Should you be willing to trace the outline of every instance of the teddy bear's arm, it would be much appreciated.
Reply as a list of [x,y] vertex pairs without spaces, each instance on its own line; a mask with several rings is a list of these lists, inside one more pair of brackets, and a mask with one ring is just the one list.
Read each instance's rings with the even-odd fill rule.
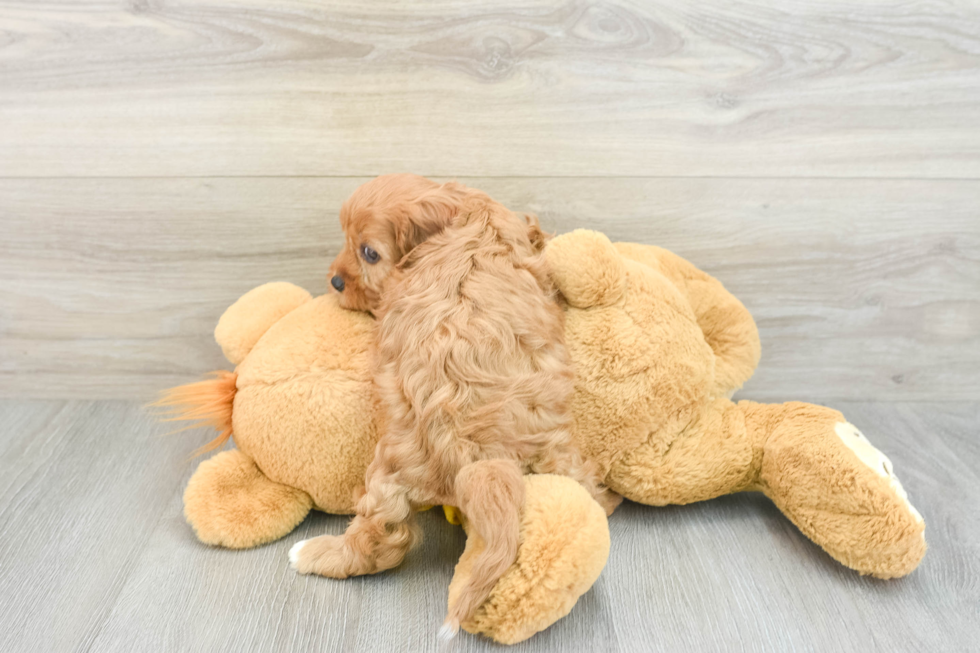
[[239,365],[262,335],[281,318],[299,306],[311,300],[311,294],[304,289],[288,282],[273,282],[264,284],[249,291],[228,308],[221,317],[215,330],[214,335],[225,356],[232,364]]
[[616,248],[624,257],[653,267],[673,282],[689,301],[707,342],[716,355],[715,385],[718,393],[730,395],[750,378],[758,363],[761,349],[757,327],[750,313],[741,302],[725,289],[721,283],[676,254],[655,246],[626,243],[616,243]]
[[184,496],[184,508],[185,516],[203,543],[235,549],[249,548],[279,539],[289,533],[306,517],[312,506],[312,498],[302,490],[272,481],[263,474],[252,459],[236,448],[220,453],[200,464],[188,483]]

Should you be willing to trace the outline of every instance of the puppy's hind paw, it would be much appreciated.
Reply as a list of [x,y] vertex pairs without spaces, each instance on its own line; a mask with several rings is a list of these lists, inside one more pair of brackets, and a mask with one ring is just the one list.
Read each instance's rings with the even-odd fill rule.
[[301,540],[292,546],[289,551],[288,555],[290,563],[293,569],[299,571],[298,563],[300,557],[300,553],[303,547],[309,540]]
[[617,493],[607,488],[597,495],[594,499],[598,502],[605,512],[607,517],[611,516],[614,511],[623,502],[623,497]]

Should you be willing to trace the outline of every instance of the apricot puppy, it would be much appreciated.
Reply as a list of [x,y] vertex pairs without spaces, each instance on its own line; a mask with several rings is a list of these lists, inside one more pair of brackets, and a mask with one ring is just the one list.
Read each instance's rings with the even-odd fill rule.
[[525,473],[557,473],[580,481],[610,513],[621,498],[601,486],[593,465],[583,460],[571,439],[569,404],[574,380],[563,338],[563,316],[542,252],[546,239],[533,216],[515,214],[483,193],[455,183],[440,184],[411,174],[379,177],[358,189],[344,205],[340,216],[347,243],[331,267],[331,286],[342,294],[343,307],[369,311],[379,319],[374,373],[387,420],[351,524],[343,536],[314,538],[295,545],[289,555],[296,570],[338,578],[377,572],[397,566],[420,537],[413,515],[420,506],[444,504],[458,507],[471,527],[487,544],[440,634],[449,638],[486,598],[495,583],[516,558]]

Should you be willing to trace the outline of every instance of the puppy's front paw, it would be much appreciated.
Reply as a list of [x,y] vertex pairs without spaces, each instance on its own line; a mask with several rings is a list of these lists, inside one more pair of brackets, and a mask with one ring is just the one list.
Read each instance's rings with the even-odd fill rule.
[[289,557],[291,565],[297,572],[304,574],[314,574],[341,579],[348,577],[346,553],[343,536],[322,536],[298,542],[289,550]]

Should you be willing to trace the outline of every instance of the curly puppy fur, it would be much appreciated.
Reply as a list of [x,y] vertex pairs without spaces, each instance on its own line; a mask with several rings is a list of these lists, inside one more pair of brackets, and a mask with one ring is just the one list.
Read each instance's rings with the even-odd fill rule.
[[534,217],[513,213],[483,193],[455,183],[440,184],[409,174],[377,178],[358,189],[340,211],[347,244],[331,268],[333,286],[342,288],[342,306],[371,312],[380,320],[376,352],[376,380],[387,420],[350,526],[342,537],[319,537],[302,544],[292,555],[297,570],[338,578],[377,572],[398,565],[420,537],[413,512],[423,505],[445,504],[459,507],[468,525],[487,545],[458,601],[451,608],[442,633],[451,636],[485,599],[496,582],[516,558],[525,473],[554,473],[570,476],[585,486],[610,513],[621,498],[600,485],[593,465],[582,459],[571,438],[569,404],[574,380],[563,338],[563,316],[542,252],[546,239]]

